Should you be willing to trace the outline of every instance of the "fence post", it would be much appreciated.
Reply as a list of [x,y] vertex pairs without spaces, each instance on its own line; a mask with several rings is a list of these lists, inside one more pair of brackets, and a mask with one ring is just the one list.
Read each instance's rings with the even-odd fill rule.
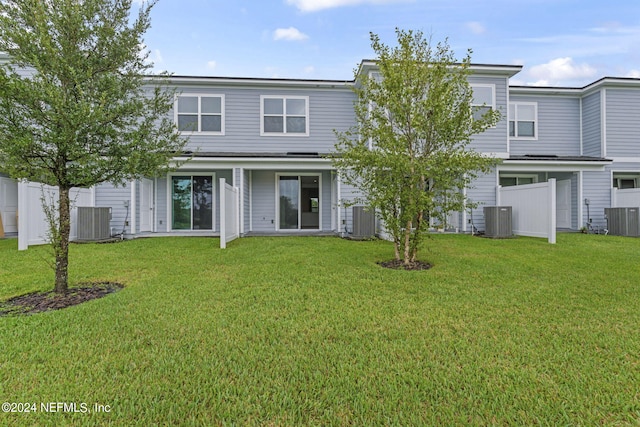
[[18,208],[17,212],[18,232],[18,250],[20,251],[28,249],[29,234],[28,201],[28,197],[29,193],[28,188],[28,183],[25,179],[18,182]]
[[219,178],[220,209],[220,248],[225,250],[226,246],[226,190],[225,185],[226,183],[224,178]]
[[556,243],[556,224],[557,216],[556,183],[556,179],[551,177],[548,181],[549,190],[548,188],[549,200],[549,220],[548,241],[551,245]]

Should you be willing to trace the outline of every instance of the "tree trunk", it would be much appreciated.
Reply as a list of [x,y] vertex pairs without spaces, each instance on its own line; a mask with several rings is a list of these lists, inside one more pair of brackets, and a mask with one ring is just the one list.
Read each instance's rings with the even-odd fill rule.
[[422,230],[421,230],[424,213],[425,212],[421,211],[420,212],[417,217],[416,222],[416,234],[414,237],[414,241],[411,250],[411,262],[415,262],[417,257],[418,249],[422,236],[421,235]]
[[411,260],[410,257],[411,239],[411,235],[412,221],[408,221],[405,228],[404,245],[404,260],[403,260],[405,265],[409,265]]
[[400,252],[400,240],[396,239],[394,239],[394,247],[395,257],[396,261],[400,261],[401,257]]
[[57,238],[53,239],[52,243],[55,255],[55,293],[66,293],[68,290],[68,255],[70,232],[70,205],[69,188],[64,188],[60,187],[59,191],[58,210],[58,227]]

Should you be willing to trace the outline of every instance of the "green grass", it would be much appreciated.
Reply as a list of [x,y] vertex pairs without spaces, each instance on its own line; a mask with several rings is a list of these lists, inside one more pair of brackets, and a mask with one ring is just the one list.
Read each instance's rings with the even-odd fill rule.
[[[396,271],[383,269],[375,263],[392,257],[392,245],[382,241],[356,242],[330,238],[247,238],[232,242],[224,252],[215,238],[156,238],[109,244],[74,245],[71,249],[71,278],[74,283],[95,280],[120,281],[127,288],[107,297],[67,309],[30,316],[0,318],[0,402],[37,402],[37,414],[0,413],[0,425],[561,425],[640,425],[640,239],[561,233],[555,246],[538,239],[489,240],[460,235],[437,235],[429,239],[421,257],[435,265],[430,271]],[[0,299],[52,287],[53,274],[46,263],[48,248],[36,247],[18,253],[15,240],[0,241]],[[110,405],[110,413],[42,413],[40,402],[69,402]]]

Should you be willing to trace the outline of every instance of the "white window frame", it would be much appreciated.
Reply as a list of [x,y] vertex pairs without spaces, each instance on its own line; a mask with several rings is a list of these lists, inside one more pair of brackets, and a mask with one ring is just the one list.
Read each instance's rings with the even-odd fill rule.
[[[522,102],[516,101],[509,103],[509,107],[514,106],[515,117],[510,117],[510,113],[508,110],[508,133],[509,131],[510,124],[513,120],[514,124],[514,128],[515,136],[508,134],[510,140],[538,140],[538,102]],[[518,136],[517,133],[518,125],[517,127],[518,119],[518,105],[527,106],[532,106],[534,109],[534,136]]]
[[501,186],[500,182],[501,178],[516,178],[516,186],[523,185],[529,185],[527,184],[519,184],[518,181],[519,178],[532,178],[532,184],[538,183],[539,175],[537,174],[515,173],[500,173],[498,177],[498,182]]
[[[216,172],[211,173],[207,172],[200,173],[191,171],[189,172],[181,172],[177,171],[172,173],[167,174],[167,181],[166,185],[167,191],[167,232],[180,232],[191,233],[214,232],[218,231],[216,228],[216,199],[218,188],[216,181]],[[192,181],[194,176],[202,176],[211,177],[212,181],[212,230],[193,230],[193,213],[191,220],[191,229],[173,229],[173,215],[172,192],[172,181],[174,176],[190,176]],[[192,202],[192,210],[193,208],[193,200]]]
[[[309,96],[260,95],[260,136],[275,136],[298,137],[308,137],[310,124],[309,121]],[[287,114],[286,111],[286,101],[290,99],[305,100],[305,132],[287,132],[286,125]],[[283,114],[281,115],[283,118],[283,132],[265,132],[264,127],[264,120],[265,116],[264,105],[266,99],[278,99],[283,101]],[[291,117],[301,117],[297,115],[291,115]],[[270,114],[266,116],[276,116]]]
[[[225,135],[225,94],[193,93],[182,93],[175,96],[174,111],[174,122],[178,127],[178,101],[180,97],[198,97],[198,130],[190,131],[179,131],[184,134],[213,135],[218,135],[222,136]],[[221,131],[201,131],[201,126],[203,113],[201,111],[201,102],[202,98],[220,98],[221,102]],[[219,115],[217,114],[210,114],[206,113],[203,115]]]
[[470,85],[472,91],[476,88],[490,88],[491,90],[492,101],[491,104],[484,104],[475,103],[473,97],[471,103],[471,107],[484,107],[482,106],[490,107],[492,111],[496,111],[496,88],[495,84],[478,84],[474,83]]

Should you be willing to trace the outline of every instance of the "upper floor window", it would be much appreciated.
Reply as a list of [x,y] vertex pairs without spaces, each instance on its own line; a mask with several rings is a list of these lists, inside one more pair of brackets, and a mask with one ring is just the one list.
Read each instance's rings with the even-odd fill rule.
[[279,96],[261,96],[261,135],[285,135],[308,136],[309,132],[309,111],[308,107],[309,101],[309,97],[291,96],[287,97]]
[[203,95],[188,94],[178,96],[176,102],[176,123],[180,131],[219,134],[224,134],[224,95]]
[[473,110],[473,115],[476,120],[480,119],[488,112],[495,109],[495,85],[487,84],[472,84],[471,88],[473,92],[473,97],[471,105]]
[[517,102],[509,104],[509,136],[514,138],[529,139],[537,139],[537,103],[521,103]]

